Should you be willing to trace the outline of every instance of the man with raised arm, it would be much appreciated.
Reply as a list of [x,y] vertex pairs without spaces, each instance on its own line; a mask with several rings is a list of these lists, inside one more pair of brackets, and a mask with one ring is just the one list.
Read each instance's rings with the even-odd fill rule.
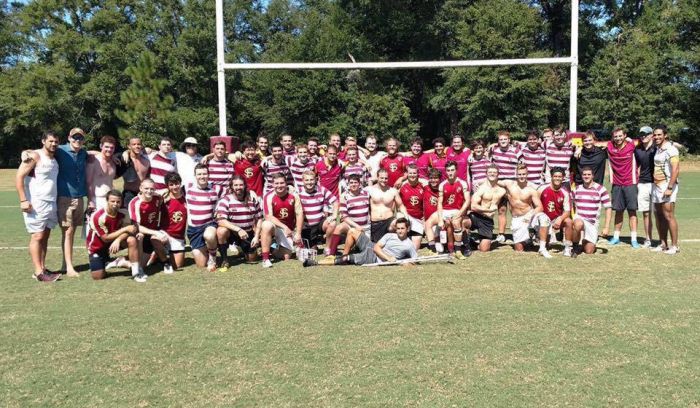
[[471,211],[469,219],[466,226],[471,230],[476,230],[480,237],[479,248],[480,252],[488,252],[491,248],[491,240],[493,233],[493,216],[498,209],[498,205],[504,198],[506,194],[506,190],[502,187],[498,185],[499,177],[498,167],[493,163],[487,170],[487,178],[476,191],[472,197],[471,202]]
[[26,230],[30,234],[29,251],[34,268],[33,278],[41,282],[54,282],[60,278],[60,274],[52,273],[46,269],[46,257],[51,229],[55,228],[58,223],[57,212],[57,180],[59,169],[55,156],[60,139],[52,132],[45,132],[42,137],[42,148],[29,152],[29,157],[20,164],[15,180],[15,186],[19,196],[20,206],[24,219]]
[[273,178],[273,190],[264,197],[263,208],[265,219],[262,224],[261,229],[262,267],[267,268],[273,267],[270,258],[273,238],[279,247],[279,252],[277,258],[290,259],[296,245],[300,247],[303,245],[301,233],[303,228],[304,216],[300,199],[296,193],[289,190],[285,174],[275,174]]
[[218,227],[217,236],[220,254],[222,259],[220,271],[227,271],[229,267],[227,252],[228,246],[233,243],[242,249],[246,262],[251,263],[256,262],[258,258],[256,249],[260,242],[261,229],[263,216],[259,199],[256,194],[248,189],[243,178],[236,174],[231,181],[231,192],[222,198],[219,202],[216,210]]

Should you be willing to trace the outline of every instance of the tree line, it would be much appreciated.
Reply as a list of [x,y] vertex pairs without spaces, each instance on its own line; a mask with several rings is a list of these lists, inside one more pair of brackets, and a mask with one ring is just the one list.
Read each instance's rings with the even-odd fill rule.
[[[101,135],[110,134],[123,139],[138,134],[150,145],[164,134],[179,142],[188,136],[203,138],[218,134],[216,65],[215,6],[214,0],[84,0],[11,2],[2,0],[0,13],[0,166],[16,166],[19,149],[36,145],[42,130],[53,129],[63,136],[72,126],[86,129],[93,147]],[[289,132],[301,141],[313,136],[325,139],[332,131],[361,138],[372,132],[381,138],[391,134],[404,142],[418,135],[426,140],[459,132],[467,138],[494,138],[497,130],[506,129],[518,136],[528,129],[550,127],[568,123],[569,67],[549,65],[430,70],[333,71],[227,71],[227,101],[229,133],[241,137]],[[225,0],[226,62],[307,62],[396,61],[515,58],[566,56],[570,54],[570,1],[560,0]],[[583,0],[580,7],[579,130],[594,129],[606,134],[616,126],[626,126],[633,135],[641,125],[668,124],[673,138],[695,150],[700,143],[697,119],[700,115],[700,0],[625,1]]]

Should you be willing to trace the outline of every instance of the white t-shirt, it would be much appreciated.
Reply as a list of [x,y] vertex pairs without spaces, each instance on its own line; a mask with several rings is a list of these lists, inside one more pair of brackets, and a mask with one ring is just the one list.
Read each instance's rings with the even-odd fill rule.
[[183,180],[182,185],[186,185],[190,183],[195,184],[194,167],[201,161],[202,157],[201,155],[197,154],[194,156],[190,156],[186,153],[177,151],[178,152],[171,152],[168,157],[175,161],[177,171]]

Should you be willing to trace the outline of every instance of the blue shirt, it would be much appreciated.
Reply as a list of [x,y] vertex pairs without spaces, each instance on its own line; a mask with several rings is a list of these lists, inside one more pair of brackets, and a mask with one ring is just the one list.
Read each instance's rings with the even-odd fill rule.
[[77,152],[73,151],[68,143],[60,146],[56,151],[55,157],[59,166],[59,171],[57,181],[58,197],[65,197],[78,198],[87,196],[86,180],[85,176],[86,172],[87,150],[83,149]]

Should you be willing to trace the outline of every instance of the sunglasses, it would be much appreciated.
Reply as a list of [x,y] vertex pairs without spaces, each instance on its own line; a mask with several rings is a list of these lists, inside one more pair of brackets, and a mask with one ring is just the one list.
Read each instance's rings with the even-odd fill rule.
[[85,137],[81,135],[78,134],[71,136],[71,138],[76,141],[84,141],[85,139]]

